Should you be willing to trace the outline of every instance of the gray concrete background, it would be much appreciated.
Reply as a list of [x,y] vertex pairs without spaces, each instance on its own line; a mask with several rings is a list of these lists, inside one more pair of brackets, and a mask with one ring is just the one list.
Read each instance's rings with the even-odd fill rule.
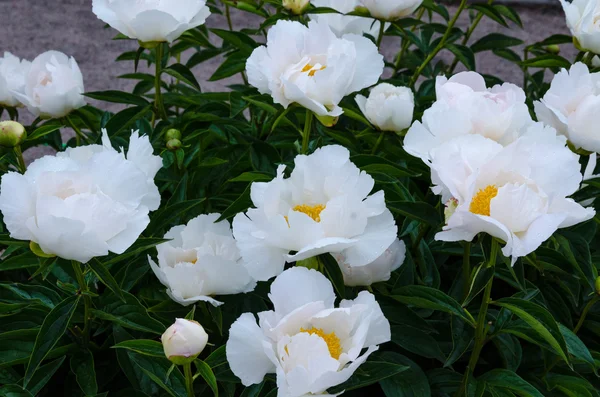
[[[0,52],[7,51],[30,60],[40,53],[49,50],[58,50],[75,57],[83,73],[86,91],[119,90],[132,90],[134,81],[115,78],[120,75],[133,72],[133,62],[115,62],[116,57],[123,52],[137,49],[137,42],[128,40],[110,40],[117,34],[113,29],[104,29],[104,24],[96,18],[91,9],[91,0],[0,0]],[[553,34],[568,33],[563,12],[556,1],[555,5],[513,5],[522,18],[524,29],[514,26],[508,29],[484,17],[471,42],[491,32],[499,32],[520,38],[527,43],[533,43]],[[519,84],[522,80],[521,71],[515,65],[489,54],[484,53],[477,56],[478,72],[496,75],[502,79]],[[214,91],[225,90],[227,84],[239,81],[235,78],[214,82],[207,81],[219,64],[221,59],[217,58],[195,67],[194,72],[204,91]],[[261,21],[250,13],[233,12],[233,23],[236,30],[249,26],[256,27]],[[382,51],[390,59],[399,49],[399,40],[386,36]],[[212,14],[206,23],[210,27],[227,28],[224,16]],[[91,103],[105,110],[117,110],[118,106],[105,103]],[[459,20],[459,27],[469,26],[469,17],[466,11]],[[574,50],[567,45],[562,55],[572,58]],[[451,59],[451,55],[443,52],[439,55]],[[449,6],[451,14],[457,9],[453,6]],[[26,111],[22,111],[23,119],[27,121]]]

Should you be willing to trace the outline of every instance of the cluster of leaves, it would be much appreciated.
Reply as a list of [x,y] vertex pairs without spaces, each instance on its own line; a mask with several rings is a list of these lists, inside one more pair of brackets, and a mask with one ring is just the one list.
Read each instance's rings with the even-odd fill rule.
[[[239,74],[244,78],[245,61],[264,38],[266,30],[280,19],[305,19],[288,14],[276,0],[212,1],[212,13],[229,13],[233,8],[263,17],[262,25],[238,31],[201,27],[187,32],[157,59],[154,49],[123,53],[117,60],[132,62],[132,73],[119,77],[138,81],[132,93],[109,91],[86,93],[89,98],[127,105],[115,115],[87,105],[68,118],[92,142],[100,142],[100,128],[107,128],[115,145],[127,148],[131,128],[149,136],[164,165],[156,178],[162,197],[161,209],[151,214],[151,223],[140,238],[126,253],[92,260],[79,281],[68,260],[36,257],[27,243],[11,239],[0,222],[0,386],[0,396],[186,396],[183,374],[165,358],[158,337],[178,317],[194,318],[209,332],[211,344],[194,363],[203,381],[195,381],[196,395],[263,397],[277,395],[274,377],[245,389],[227,366],[224,346],[230,325],[242,313],[269,310],[268,283],[260,283],[254,292],[240,296],[221,297],[224,309],[200,303],[191,310],[170,300],[148,265],[147,259],[169,228],[204,213],[220,212],[225,220],[250,207],[250,183],[273,179],[278,164],[291,164],[299,149],[306,110],[294,105],[285,110],[247,84],[231,85],[226,92],[203,92],[191,70],[220,55],[224,60],[211,77],[212,82]],[[495,268],[487,268],[491,241],[483,235],[471,245],[435,242],[433,236],[443,226],[443,207],[430,190],[429,169],[402,150],[402,134],[379,134],[360,113],[350,97],[343,101],[344,114],[333,128],[315,124],[309,150],[328,144],[340,144],[351,150],[353,163],[374,177],[399,225],[399,236],[408,244],[407,260],[389,281],[371,286],[392,328],[392,342],[385,345],[345,384],[329,392],[347,390],[345,395],[426,396],[540,396],[599,396],[600,336],[600,309],[594,306],[600,254],[596,220],[559,232],[535,252],[512,266],[501,255]],[[489,18],[504,26],[522,27],[518,14],[506,5],[480,4],[469,6],[472,22],[466,31],[455,26],[456,18],[445,6],[426,0],[414,16],[395,22],[385,34],[403,39],[397,55],[386,64],[392,85],[416,85],[417,117],[434,99],[434,76],[453,73],[458,63],[475,71],[475,53],[489,51],[518,65],[522,70],[529,100],[538,99],[548,87],[543,71],[570,65],[569,61],[557,55],[554,46],[572,41],[570,37],[557,35],[519,50],[522,40],[493,32],[471,44],[471,36],[481,18]],[[473,350],[477,318],[486,283],[495,278],[487,321],[488,332],[474,378],[461,386]],[[76,144],[75,137],[64,145],[61,138],[62,121],[34,121],[22,149],[46,144],[59,151]],[[159,61],[164,105],[169,116],[152,125],[158,111],[153,100],[154,75],[136,71],[140,60],[154,66]],[[325,269],[340,298],[354,298],[361,289],[345,287],[337,264],[328,260]],[[592,180],[576,196],[577,201],[599,197],[600,181]],[[171,127],[182,131],[181,147],[167,150],[165,134]],[[0,152],[0,169],[3,174],[17,164],[13,152]],[[465,285],[461,269],[465,260],[472,262],[472,285]],[[435,57],[440,51],[448,51],[456,57],[450,65]],[[183,52],[192,53],[185,64],[178,62]],[[308,13],[334,12],[312,7]],[[84,301],[90,301],[90,311],[84,311]],[[498,82],[498,77],[486,76],[490,82]]]

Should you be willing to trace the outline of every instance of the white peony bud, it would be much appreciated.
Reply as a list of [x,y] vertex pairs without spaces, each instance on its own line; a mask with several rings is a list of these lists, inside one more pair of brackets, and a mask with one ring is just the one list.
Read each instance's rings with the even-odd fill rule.
[[145,48],[149,48],[153,45],[146,46],[145,43],[160,42],[172,42],[181,36],[186,31],[194,28],[203,24],[210,13],[205,0],[164,0],[160,1],[152,0],[92,0],[92,10],[97,17],[127,37],[139,40]]
[[411,90],[406,87],[397,87],[386,83],[382,83],[372,89],[368,98],[358,94],[355,99],[359,107],[365,116],[374,126],[383,131],[388,131],[399,132],[409,127],[412,123],[414,108],[414,96]]
[[360,0],[362,4],[370,13],[375,18],[390,21],[394,21],[412,14],[421,4],[423,0]]
[[0,106],[11,107],[16,107],[21,104],[19,100],[15,95],[15,92],[23,94],[25,89],[25,76],[28,72],[31,66],[31,62],[24,60],[20,60],[9,52],[5,52],[3,57],[0,58]]
[[298,15],[303,13],[308,7],[310,3],[309,0],[283,0],[283,6],[288,10]]
[[37,116],[52,118],[58,118],[66,116],[72,111],[86,105],[83,95],[84,89],[83,76],[74,58],[57,51],[48,51],[35,58],[25,78],[25,89],[23,94],[13,90],[13,93],[21,102],[27,106],[30,112]]
[[174,324],[167,329],[160,338],[163,345],[165,356],[175,364],[182,365],[194,360],[204,349],[208,341],[208,336],[203,327],[196,321],[177,318]]
[[374,261],[364,266],[357,266],[353,267],[348,265],[344,255],[340,253],[334,255],[340,266],[344,279],[344,284],[348,286],[368,286],[374,283],[390,280],[391,272],[399,268],[404,262],[406,254],[406,246],[403,241],[396,239],[385,252]]
[[26,139],[27,135],[25,128],[19,123],[15,121],[2,121],[0,124],[0,146],[5,147],[11,148],[16,146],[22,143]]

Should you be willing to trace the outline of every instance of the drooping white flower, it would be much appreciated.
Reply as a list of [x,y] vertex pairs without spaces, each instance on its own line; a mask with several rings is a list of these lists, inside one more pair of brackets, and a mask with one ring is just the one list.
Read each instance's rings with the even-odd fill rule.
[[511,256],[513,265],[517,258],[527,255],[535,250],[559,228],[568,227],[592,218],[595,213],[593,209],[584,207],[567,197],[577,191],[582,180],[578,156],[567,149],[565,139],[549,128],[538,128],[529,132],[506,147],[478,135],[460,136],[432,152],[432,178],[444,187],[439,190],[450,192],[450,198],[457,201],[457,208],[450,216],[442,232],[436,235],[436,240],[449,241],[471,241],[478,233],[485,232],[506,242],[502,250],[505,256]]
[[129,38],[136,39],[142,42],[172,42],[181,36],[186,31],[194,28],[203,24],[210,14],[205,0],[93,0],[92,5],[94,14],[100,19]]
[[25,90],[25,77],[28,73],[32,63],[26,60],[22,60],[8,52],[4,52],[4,56],[0,60],[0,106],[11,107],[16,107],[21,104],[19,99],[15,96],[14,92],[24,94]]
[[541,100],[534,103],[536,114],[539,120],[554,127],[558,131],[566,136],[571,143],[578,148],[582,148],[586,150],[600,152],[600,131],[595,127],[599,121],[600,113],[600,73],[590,73],[588,67],[582,63],[575,63],[568,72],[565,68],[555,75],[550,88]]
[[[234,374],[247,386],[261,382],[267,373],[277,373],[278,397],[298,397],[312,395],[327,395],[326,390],[347,381],[369,355],[378,349],[378,345],[391,339],[390,325],[372,294],[362,291],[355,300],[342,300],[338,308],[334,307],[335,295],[330,281],[319,272],[300,267],[288,269],[277,277],[271,286],[269,297],[274,306],[274,311],[258,312],[259,326],[252,313],[244,313],[231,327],[226,348],[227,359]],[[361,355],[363,348],[368,350]]]
[[577,40],[580,48],[600,54],[600,26],[597,21],[600,17],[600,1],[596,0],[574,0],[570,2],[564,0],[560,0],[562,6],[565,13],[567,25],[573,35]]
[[379,54],[376,46],[367,38],[353,34],[347,34],[340,38],[336,37],[327,24],[323,22],[311,21],[307,27],[298,22],[281,20],[268,31],[267,45],[256,48],[248,60],[246,66],[249,82],[262,93],[271,95],[275,103],[279,103],[286,108],[293,103],[297,103],[310,110],[319,116],[339,116],[344,112],[339,106],[340,101],[346,96],[376,83],[381,75],[384,67],[383,56]]
[[208,335],[200,323],[192,320],[177,318],[174,324],[172,325],[162,334],[161,339],[165,355],[168,359],[178,364],[191,360],[198,356],[204,349],[208,341]]
[[388,21],[394,21],[412,14],[421,4],[424,0],[360,0],[361,4],[368,9],[371,15],[376,18]]
[[311,14],[310,18],[319,22],[323,22],[327,23],[333,32],[339,37],[341,37],[346,34],[356,34],[361,36],[366,33],[375,38],[379,35],[380,25],[379,21],[364,17],[349,15],[341,15],[354,11],[356,7],[360,5],[359,0],[312,0],[311,3],[317,7],[326,7],[334,9],[342,14],[331,13],[319,14]]
[[430,108],[425,111],[421,122],[416,121],[409,130],[404,141],[404,148],[408,153],[425,161],[429,161],[431,150],[442,145],[455,137],[467,134],[478,134],[504,145],[510,144],[529,128],[533,123],[526,104],[524,91],[515,85],[507,83],[490,88],[486,88],[485,82],[482,76],[474,72],[462,72],[449,79],[438,77],[436,84],[437,101]]
[[407,87],[397,87],[387,83],[382,83],[372,89],[368,98],[358,94],[355,99],[360,109],[365,116],[374,126],[383,131],[389,131],[398,132],[402,131],[410,126],[413,118],[414,106],[414,95],[411,89]]
[[168,295],[177,302],[183,305],[187,305],[200,301],[206,301],[216,306],[222,304],[210,296],[217,295],[235,294],[252,291],[256,284],[249,274],[240,258],[240,254],[230,228],[229,221],[216,222],[220,214],[199,215],[185,225],[175,226],[164,237],[172,241],[157,245],[159,266],[149,256],[148,259],[154,272],[159,279],[167,288]]
[[147,136],[139,137],[137,132],[132,132],[127,156],[113,149],[106,132],[103,131],[102,145],[93,145],[71,148],[54,156],[46,156],[34,161],[23,175],[12,171],[3,175],[0,186],[0,210],[11,236],[16,239],[34,241],[45,253],[84,263],[94,257],[106,255],[110,252],[121,254],[133,244],[149,223],[149,211],[156,210],[160,203],[160,194],[153,180],[162,165],[161,157],[152,155],[153,150]]
[[25,78],[25,88],[24,93],[17,91],[11,91],[28,109],[35,116],[58,118],[66,116],[72,111],[86,105],[83,95],[84,89],[83,76],[74,58],[57,51],[48,51],[35,58]]
[[383,190],[369,196],[374,186],[373,178],[360,170],[350,161],[348,149],[334,145],[319,149],[309,156],[300,155],[295,158],[295,167],[289,178],[285,179],[283,175],[286,166],[279,166],[277,177],[269,183],[252,183],[251,197],[255,207],[242,214],[236,215],[233,222],[233,232],[244,260],[249,268],[251,276],[260,281],[266,280],[282,272],[285,262],[292,262],[310,258],[325,253],[343,253],[349,266],[364,266],[378,258],[396,239],[397,227],[391,213],[386,207]]
[[344,284],[348,286],[368,286],[374,283],[379,282],[388,281],[391,277],[391,272],[399,268],[404,262],[406,254],[406,246],[403,241],[396,239],[384,253],[374,261],[364,266],[350,266],[346,263],[345,256],[341,253],[335,254],[334,256],[338,263],[342,272],[344,279]]

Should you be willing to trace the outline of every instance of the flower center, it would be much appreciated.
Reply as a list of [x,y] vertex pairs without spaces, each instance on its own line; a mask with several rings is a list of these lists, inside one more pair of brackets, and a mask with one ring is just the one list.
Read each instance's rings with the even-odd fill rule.
[[340,356],[342,352],[342,349],[340,340],[334,332],[327,334],[321,329],[313,327],[308,329],[301,328],[300,332],[304,332],[312,335],[316,335],[322,338],[326,343],[328,347],[331,357],[337,360]]
[[320,219],[320,214],[325,208],[325,206],[320,204],[316,205],[306,205],[302,204],[304,205],[297,205],[293,207],[293,211],[301,212],[304,213],[317,222],[320,222],[321,218]]
[[309,63],[304,66],[304,68],[300,71],[307,74],[312,77],[314,76],[316,72],[326,69],[326,65],[315,64],[317,65],[312,65]]
[[495,185],[490,185],[482,189],[481,188],[473,198],[470,205],[469,209],[472,213],[486,216],[490,216],[490,203],[493,198],[498,194],[498,189]]

